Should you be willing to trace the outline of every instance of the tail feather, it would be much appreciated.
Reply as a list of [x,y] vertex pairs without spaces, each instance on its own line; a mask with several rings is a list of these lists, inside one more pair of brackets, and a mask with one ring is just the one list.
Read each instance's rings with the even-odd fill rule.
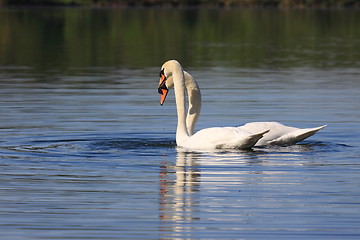
[[318,131],[322,129],[328,125],[324,125],[316,128],[313,128],[299,129],[293,132],[291,132],[272,141],[267,144],[274,145],[291,145],[301,141],[313,135]]
[[264,131],[260,133],[253,134],[248,136],[246,140],[243,142],[241,146],[239,146],[239,148],[246,149],[252,148],[258,141],[258,140],[262,138],[264,134],[268,133],[271,130],[268,130]]

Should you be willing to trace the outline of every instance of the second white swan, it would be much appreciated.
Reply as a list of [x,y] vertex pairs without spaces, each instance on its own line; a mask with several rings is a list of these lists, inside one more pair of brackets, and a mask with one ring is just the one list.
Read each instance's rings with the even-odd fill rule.
[[[313,135],[318,131],[327,125],[319,127],[302,129],[291,127],[275,122],[256,122],[248,123],[242,126],[236,127],[219,127],[207,128],[194,133],[196,123],[200,114],[201,104],[201,96],[199,87],[197,83],[189,73],[185,72],[179,62],[175,60],[169,60],[162,65],[160,75],[160,80],[158,90],[160,97],[160,104],[163,104],[170,88],[174,88],[178,119],[176,135],[176,142],[178,146],[193,149],[243,149],[250,148],[254,146],[271,145],[288,145],[293,144]],[[186,101],[185,90],[187,92],[189,105],[187,115],[186,114]]]

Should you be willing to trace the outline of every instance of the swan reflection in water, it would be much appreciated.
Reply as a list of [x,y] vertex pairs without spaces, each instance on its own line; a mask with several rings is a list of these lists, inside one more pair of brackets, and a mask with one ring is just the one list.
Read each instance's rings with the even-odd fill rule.
[[[238,159],[237,164],[242,161],[247,165],[258,164],[257,156],[251,151],[222,152],[212,153],[186,152],[181,148],[177,148],[176,164],[170,161],[163,161],[160,170],[160,188],[159,205],[161,226],[160,230],[163,237],[191,237],[193,228],[192,224],[201,222],[200,216],[211,211],[212,206],[204,201],[213,197],[209,192],[221,191],[222,185],[226,183],[229,178],[225,176],[226,172],[222,173],[216,172],[219,164],[223,164],[227,165],[227,160]],[[237,176],[236,179],[232,179],[229,184],[241,184],[245,179],[241,180],[242,176]],[[226,182],[219,180],[219,177],[225,177]],[[228,165],[223,171],[231,170]],[[207,189],[206,191],[201,191],[201,187]],[[251,172],[252,175],[257,173]],[[256,178],[260,177],[256,174]],[[204,171],[202,175],[201,170]]]
[[176,162],[176,166],[172,166],[170,162],[163,161],[160,172],[160,213],[161,211],[160,219],[166,221],[192,221],[192,206],[198,202],[194,197],[195,193],[200,191],[200,171],[198,167],[198,163],[199,153],[191,153],[183,152],[178,150]]
[[175,237],[194,238],[197,233],[208,234],[203,231],[212,231],[216,229],[220,231],[237,231],[241,228],[253,228],[255,223],[263,223],[262,214],[268,217],[273,216],[263,212],[264,208],[280,212],[287,208],[290,200],[293,206],[300,206],[302,199],[295,194],[291,195],[295,191],[302,191],[307,187],[303,172],[296,170],[305,168],[313,163],[304,157],[310,152],[320,148],[316,145],[308,144],[289,146],[270,149],[262,148],[246,151],[190,152],[185,151],[181,148],[177,148],[176,163],[170,156],[163,159],[160,171],[159,212],[160,228],[160,235],[165,239]]

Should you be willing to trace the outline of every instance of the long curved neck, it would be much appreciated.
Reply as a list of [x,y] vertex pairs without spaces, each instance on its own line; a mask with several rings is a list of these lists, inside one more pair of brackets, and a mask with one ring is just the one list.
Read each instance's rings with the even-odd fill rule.
[[184,140],[189,137],[189,136],[186,125],[186,112],[185,91],[185,83],[184,74],[182,68],[180,64],[176,62],[176,63],[173,64],[172,75],[173,75],[174,87],[175,96],[177,112],[178,120],[176,135],[176,140],[177,144],[178,144]]
[[197,83],[191,75],[185,71],[184,72],[186,90],[188,95],[188,100],[189,104],[188,111],[186,119],[186,123],[189,136],[193,135],[195,130],[196,124],[200,115],[201,105],[201,94],[200,89]]

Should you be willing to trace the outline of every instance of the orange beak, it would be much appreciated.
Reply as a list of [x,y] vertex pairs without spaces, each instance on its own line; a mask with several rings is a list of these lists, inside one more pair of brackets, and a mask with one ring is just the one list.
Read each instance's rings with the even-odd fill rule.
[[166,98],[168,91],[167,89],[161,89],[161,93],[162,91],[160,98],[160,103],[162,106]]
[[160,80],[158,88],[158,92],[161,96],[160,97],[160,103],[162,106],[167,96],[169,90],[168,89],[166,86],[166,76],[164,74],[160,74]]

